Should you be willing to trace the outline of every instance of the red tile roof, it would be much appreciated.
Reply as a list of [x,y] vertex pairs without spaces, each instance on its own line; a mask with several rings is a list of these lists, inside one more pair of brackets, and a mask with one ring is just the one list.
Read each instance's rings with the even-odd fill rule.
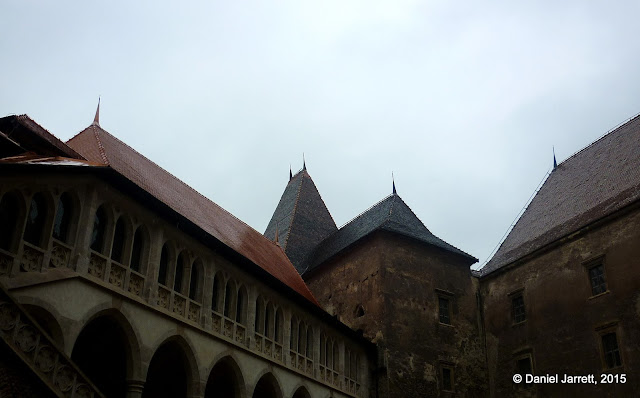
[[281,248],[264,237],[258,232],[198,192],[97,125],[93,124],[68,141],[67,145],[90,161],[107,165],[223,243],[254,263],[270,274],[313,303],[318,304],[310,291]]

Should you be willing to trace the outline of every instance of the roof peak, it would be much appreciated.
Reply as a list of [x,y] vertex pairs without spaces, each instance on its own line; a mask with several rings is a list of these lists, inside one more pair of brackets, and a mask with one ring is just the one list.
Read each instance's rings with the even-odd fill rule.
[[99,121],[100,102],[100,96],[99,99],[96,111],[92,125],[100,126]]

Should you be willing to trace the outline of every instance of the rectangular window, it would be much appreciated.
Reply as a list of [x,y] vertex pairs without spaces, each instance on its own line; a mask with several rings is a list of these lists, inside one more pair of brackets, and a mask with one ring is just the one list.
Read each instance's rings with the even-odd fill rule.
[[522,293],[512,297],[512,318],[514,323],[518,323],[522,322],[526,320],[526,315],[524,301]]
[[453,371],[452,367],[446,366],[441,366],[442,384],[442,390],[445,391],[453,391],[453,387],[454,383],[453,378]]
[[604,264],[600,263],[588,269],[591,286],[593,296],[606,292],[607,288],[606,283],[604,272]]
[[603,351],[604,355],[605,365],[607,369],[611,369],[616,368],[622,366],[622,363],[618,345],[616,333],[613,332],[602,335],[602,343]]
[[450,313],[450,301],[448,298],[440,296],[438,299],[439,305],[439,319],[440,323],[449,325],[451,324]]

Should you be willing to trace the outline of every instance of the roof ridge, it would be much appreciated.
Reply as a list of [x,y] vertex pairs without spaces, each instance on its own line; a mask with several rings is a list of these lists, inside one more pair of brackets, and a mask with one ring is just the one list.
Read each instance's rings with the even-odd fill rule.
[[340,230],[357,219],[360,218],[366,213],[386,200],[394,194],[390,194],[388,195],[357,215],[345,223],[338,227],[338,230]]
[[619,123],[596,139],[584,147],[575,152],[564,160],[558,164],[558,166],[577,156],[582,152],[588,149],[605,138],[619,129],[623,126],[629,123],[635,119],[640,117],[640,113],[630,117],[623,122]]
[[[101,156],[104,160],[105,164],[110,165],[109,160],[107,156],[103,145],[98,134],[99,132],[100,131],[96,131],[96,125],[92,125],[88,127],[93,130],[94,136],[96,139]],[[101,127],[100,130],[102,130]]]
[[[300,176],[300,181],[298,189],[296,193],[296,198],[292,212],[292,215],[290,224],[287,229],[287,233],[284,244],[283,248],[286,248],[290,236],[291,228],[294,224],[294,220],[296,216],[296,212],[298,205],[300,197],[300,194],[302,190],[302,186],[304,181],[304,174]],[[296,176],[302,172],[307,170],[303,169],[297,173],[296,172]]]

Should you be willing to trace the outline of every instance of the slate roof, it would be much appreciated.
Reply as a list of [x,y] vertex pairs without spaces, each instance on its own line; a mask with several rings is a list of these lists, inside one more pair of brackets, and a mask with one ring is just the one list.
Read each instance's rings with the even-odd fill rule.
[[337,231],[337,227],[333,219],[305,167],[291,178],[265,231],[264,236],[271,240],[275,241],[277,229],[279,243],[300,274],[305,270],[304,260],[317,245],[333,233]]
[[575,154],[560,164],[549,176],[490,261],[481,270],[482,275],[487,275],[571,233],[640,199],[640,115],[632,119]]
[[13,115],[0,118],[0,156],[8,156],[17,155],[30,150],[37,150],[38,154],[53,156],[60,156],[78,159],[83,159],[82,156],[70,148],[64,143],[26,115]]
[[306,272],[311,271],[343,250],[376,231],[385,231],[400,234],[464,257],[474,263],[478,261],[476,258],[449,244],[432,234],[400,197],[396,194],[392,194],[379,202],[349,222],[320,244],[314,252],[307,259],[306,266]]
[[221,242],[263,269],[312,303],[318,304],[312,294],[281,248],[219,206],[202,195],[189,186],[101,128],[98,124],[94,123],[68,141],[67,145],[82,155],[89,161],[103,164],[108,166],[153,196]]

